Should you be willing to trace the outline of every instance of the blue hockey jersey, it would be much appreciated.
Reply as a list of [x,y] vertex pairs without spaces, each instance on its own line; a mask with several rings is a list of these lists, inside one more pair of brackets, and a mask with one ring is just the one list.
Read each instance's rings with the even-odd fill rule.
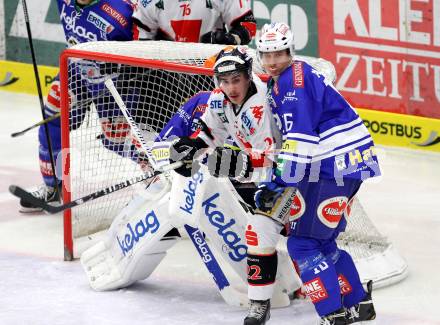
[[207,103],[210,96],[211,92],[206,91],[204,92],[200,92],[193,96],[186,102],[181,106],[162,130],[159,135],[158,140],[165,140],[171,136],[180,137],[189,136],[193,133],[199,128],[200,118],[203,114],[207,107]]
[[68,46],[91,41],[103,41],[107,40],[120,41],[125,41],[132,40],[132,23],[131,18],[134,8],[130,0],[94,0],[88,5],[81,8],[77,5],[75,0],[57,0],[60,16],[60,20],[64,30],[66,39]]
[[316,181],[321,178],[328,179],[337,179],[349,178],[362,180],[379,175],[380,171],[372,139],[362,120],[356,112],[334,87],[333,84],[307,63],[300,61],[296,61],[282,73],[277,80],[271,79],[269,85],[268,100],[277,123],[282,133],[283,145],[278,157],[278,163],[275,181],[283,185],[294,185],[308,177],[310,181]]
[[192,97],[183,104],[168,122],[159,134],[155,141],[152,151],[152,154],[156,167],[164,166],[169,164],[169,149],[171,142],[169,141],[176,137],[184,137],[191,136],[199,127],[200,119],[207,107],[208,100],[210,96],[211,92],[199,92]]

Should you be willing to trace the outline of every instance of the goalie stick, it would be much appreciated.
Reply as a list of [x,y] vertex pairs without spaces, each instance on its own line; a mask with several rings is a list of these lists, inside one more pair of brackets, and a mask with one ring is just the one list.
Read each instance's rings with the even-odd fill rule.
[[[130,126],[132,132],[136,139],[140,144],[142,148],[145,152],[149,161],[155,170],[156,168],[154,161],[155,161],[152,157],[151,148],[149,148],[140,130],[137,126],[135,122],[130,115],[126,106],[122,98],[116,88],[111,78],[109,78],[104,82],[106,87],[107,87],[124,116],[126,120]],[[178,161],[179,165],[174,168],[178,167],[183,163]]]
[[219,290],[222,297],[229,305],[241,307],[247,307],[249,302],[247,295],[239,291],[230,285],[230,283],[205,239],[203,233],[198,228],[194,228],[188,225],[183,225],[190,239],[207,269],[211,274],[215,283]]

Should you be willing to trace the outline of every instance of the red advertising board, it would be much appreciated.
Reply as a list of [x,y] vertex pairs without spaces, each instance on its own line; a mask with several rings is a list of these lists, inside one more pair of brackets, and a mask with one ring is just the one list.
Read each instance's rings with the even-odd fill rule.
[[319,55],[334,63],[338,74],[337,88],[354,106],[428,117],[440,118],[440,0],[318,0]]

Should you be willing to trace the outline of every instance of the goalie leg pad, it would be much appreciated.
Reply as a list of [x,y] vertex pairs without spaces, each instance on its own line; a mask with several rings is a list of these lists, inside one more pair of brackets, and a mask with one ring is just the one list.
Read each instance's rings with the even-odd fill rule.
[[180,237],[169,232],[174,229],[169,220],[167,207],[169,199],[169,194],[165,194],[160,200],[149,200],[142,196],[137,197],[125,208],[121,212],[113,222],[106,239],[87,250],[81,255],[81,262],[89,280],[91,286],[94,290],[101,291],[122,288],[128,286],[137,281],[147,278],[154,270],[166,254],[166,251],[176,243]]

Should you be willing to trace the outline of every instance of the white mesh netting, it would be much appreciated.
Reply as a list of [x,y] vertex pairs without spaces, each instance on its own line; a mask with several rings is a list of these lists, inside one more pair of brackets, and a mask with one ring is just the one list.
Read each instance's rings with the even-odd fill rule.
[[[64,130],[68,128],[70,152],[70,192],[73,200],[106,187],[142,174],[130,134],[130,128],[104,85],[104,75],[111,75],[117,89],[121,95],[133,118],[142,130],[146,130],[151,134],[160,131],[175,112],[188,98],[200,91],[211,90],[214,86],[211,76],[196,73],[180,72],[164,69],[159,66],[148,68],[143,67],[142,60],[149,59],[198,66],[203,66],[206,59],[218,53],[223,47],[217,45],[163,42],[91,42],[77,45],[71,49],[78,51],[95,52],[106,57],[83,59],[78,53],[67,61],[68,71],[68,87],[70,99],[70,120],[62,122]],[[389,242],[376,229],[357,200],[353,205],[347,231],[339,240],[340,247],[350,251],[361,270],[362,279],[374,279],[379,286],[397,281],[406,274],[406,264],[394,250]],[[130,200],[140,185],[135,185],[80,206],[72,210],[73,239],[83,237],[107,228],[115,216]],[[300,57],[310,63],[331,80],[335,80],[335,71],[332,64],[324,60],[314,58]],[[131,63],[115,63],[113,55],[130,57]],[[257,73],[262,70],[255,58],[254,66]],[[251,55],[255,56],[255,52],[250,50]]]

